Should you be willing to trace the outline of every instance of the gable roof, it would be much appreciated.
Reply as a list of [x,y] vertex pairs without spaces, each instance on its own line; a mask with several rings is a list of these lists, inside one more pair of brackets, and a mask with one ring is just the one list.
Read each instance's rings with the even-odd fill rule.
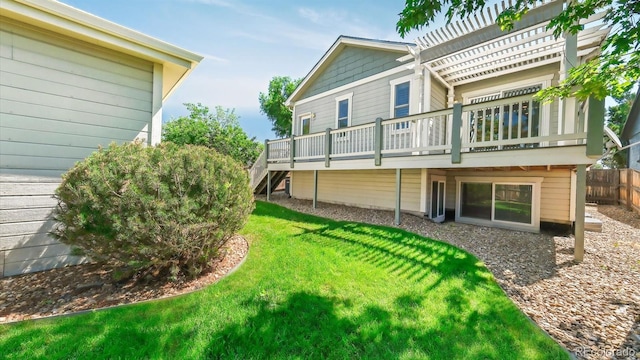
[[407,47],[416,47],[415,43],[381,40],[364,38],[341,35],[325,53],[319,61],[315,65],[285,102],[285,105],[289,106],[293,102],[298,99],[311,84],[327,67],[345,48],[349,46],[388,51],[407,53]]
[[629,114],[621,133],[621,139],[623,140],[630,141],[634,134],[633,133],[634,129],[640,124],[640,85],[639,87],[636,96]]
[[166,99],[183,79],[184,80],[203,58],[202,56],[101,18],[57,1],[49,0],[0,0],[0,9],[3,16],[79,40],[124,53],[155,63],[163,64],[163,79],[162,100]]

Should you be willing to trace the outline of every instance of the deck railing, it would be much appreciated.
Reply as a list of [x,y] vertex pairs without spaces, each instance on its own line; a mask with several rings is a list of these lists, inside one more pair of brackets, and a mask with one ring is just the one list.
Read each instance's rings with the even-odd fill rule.
[[[387,120],[378,119],[374,122],[340,129],[328,129],[323,132],[299,136],[267,142],[268,163],[324,160],[328,163],[331,159],[358,158],[407,155],[452,154],[452,159],[456,158],[455,154],[470,152],[507,150],[511,149],[543,147],[586,143],[586,112],[589,107],[579,103],[580,115],[576,119],[571,131],[566,131],[564,124],[558,123],[559,119],[552,121],[545,106],[537,101],[531,94],[467,105],[457,104],[452,108]],[[459,134],[458,140],[453,138],[454,134]],[[293,155],[290,151],[293,143]]]

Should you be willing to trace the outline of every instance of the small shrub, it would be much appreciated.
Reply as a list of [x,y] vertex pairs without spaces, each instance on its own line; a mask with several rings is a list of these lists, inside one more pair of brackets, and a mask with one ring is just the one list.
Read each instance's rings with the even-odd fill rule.
[[56,191],[58,202],[55,217],[60,223],[51,234],[63,243],[80,248],[95,261],[104,262],[120,268],[129,276],[144,269],[153,275],[166,274],[173,279],[180,274],[193,277],[199,274],[231,236],[244,225],[253,208],[253,197],[246,173],[237,162],[208,148],[197,146],[166,143],[155,147],[146,147],[140,144],[111,145],[105,149],[100,149],[76,165],[63,176],[63,181]]

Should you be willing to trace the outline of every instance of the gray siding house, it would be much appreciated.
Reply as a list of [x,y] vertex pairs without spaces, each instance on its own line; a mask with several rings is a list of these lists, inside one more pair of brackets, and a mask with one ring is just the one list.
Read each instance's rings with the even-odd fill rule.
[[47,236],[54,223],[50,217],[55,201],[52,196],[64,172],[101,146],[114,142],[128,142],[138,139],[152,145],[161,140],[162,103],[201,60],[200,56],[55,1],[45,0],[0,0],[0,277],[42,270],[81,262],[87,259],[70,255],[70,249]]
[[[394,210],[396,223],[400,223],[400,213],[411,213],[440,222],[448,218],[459,222],[537,232],[543,223],[576,225],[576,259],[582,258],[586,169],[602,155],[604,103],[593,98],[584,102],[571,98],[543,103],[534,98],[535,93],[562,80],[573,65],[589,61],[598,55],[599,47],[610,31],[597,22],[599,14],[586,22],[584,30],[566,40],[554,37],[546,28],[547,21],[562,11],[563,1],[549,1],[534,7],[511,31],[503,32],[490,11],[431,31],[412,43],[394,42],[340,36],[286,101],[293,110],[292,138],[267,141],[263,173],[269,190],[270,179],[284,172],[291,172],[291,196],[295,198],[342,204],[353,206]],[[262,176],[254,176],[253,183],[258,190],[263,186]]]
[[633,105],[621,134],[621,140],[628,144],[636,144],[629,147],[628,154],[628,168],[640,171],[640,89],[638,89]]

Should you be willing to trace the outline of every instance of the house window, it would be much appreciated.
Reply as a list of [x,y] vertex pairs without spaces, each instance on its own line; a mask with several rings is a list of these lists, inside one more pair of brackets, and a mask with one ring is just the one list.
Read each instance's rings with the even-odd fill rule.
[[403,117],[409,115],[409,107],[410,87],[410,83],[408,81],[394,86],[394,90],[395,94],[394,109],[394,118]]
[[539,230],[539,197],[542,178],[499,178],[495,179],[481,178],[456,178],[458,182],[458,206],[456,214],[456,221],[466,222],[481,225],[496,225],[502,227],[525,230]]
[[335,99],[336,103],[336,129],[344,128],[351,126],[351,117],[352,109],[351,111],[353,93],[349,93],[338,97]]
[[301,134],[304,135],[309,134],[310,132],[310,124],[311,118],[310,116],[306,116],[301,118]]
[[338,102],[338,111],[337,124],[337,128],[341,128],[348,127],[349,125],[349,101],[350,100],[346,99]]
[[[411,83],[412,75],[390,81],[391,89],[390,114],[390,118],[399,118],[409,116],[412,108],[411,103]],[[395,124],[395,128],[396,132],[401,132],[409,129],[409,122],[400,122]]]

